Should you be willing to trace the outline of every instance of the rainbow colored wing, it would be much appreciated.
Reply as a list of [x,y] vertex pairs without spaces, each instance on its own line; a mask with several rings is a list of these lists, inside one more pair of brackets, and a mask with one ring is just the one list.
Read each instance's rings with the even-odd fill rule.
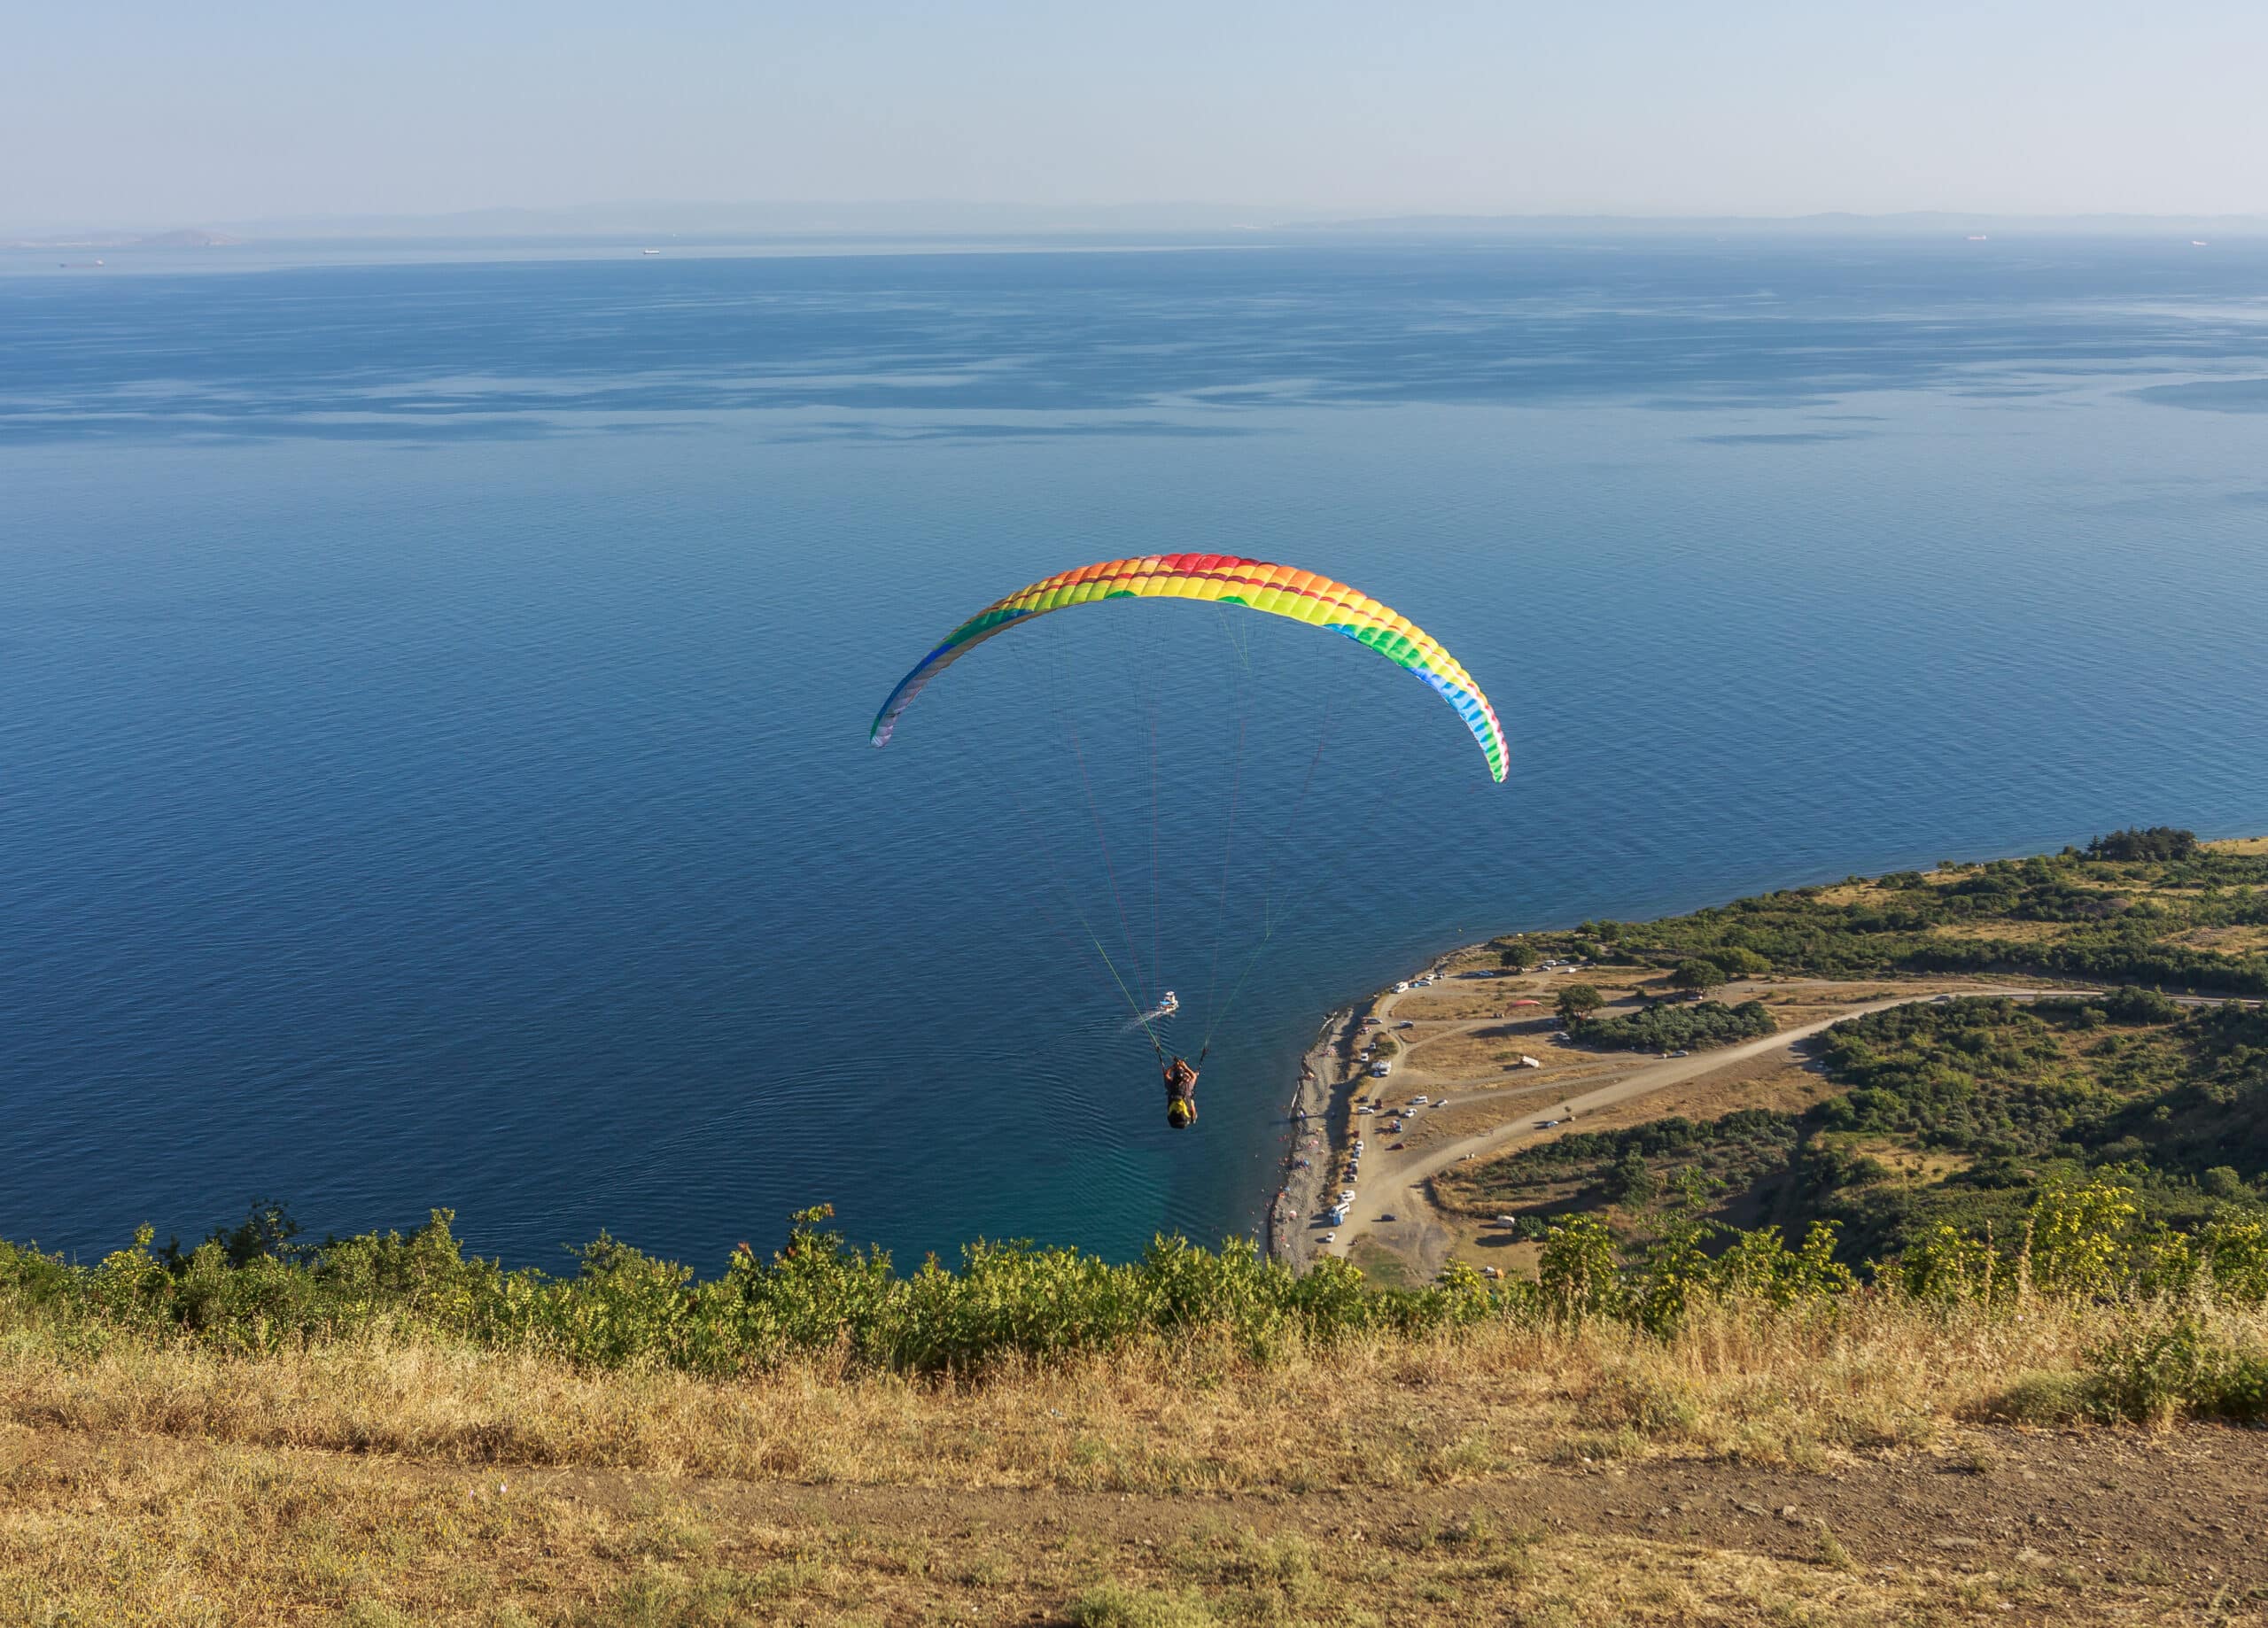
[[1021,622],[1071,606],[1122,597],[1175,598],[1238,605],[1320,626],[1369,647],[1429,684],[1455,708],[1481,748],[1495,781],[1506,779],[1507,754],[1498,718],[1471,675],[1442,647],[1397,612],[1344,584],[1288,566],[1219,554],[1171,554],[1115,560],[1088,565],[1043,579],[997,601],[956,628],[898,683],[875,717],[869,740],[877,748],[889,743],[899,717],[934,675],[975,647]]

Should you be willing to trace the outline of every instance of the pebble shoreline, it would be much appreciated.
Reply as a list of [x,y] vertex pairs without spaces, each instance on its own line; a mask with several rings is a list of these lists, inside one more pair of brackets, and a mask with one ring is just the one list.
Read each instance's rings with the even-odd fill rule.
[[1346,1007],[1329,1015],[1303,1060],[1303,1070],[1286,1113],[1296,1132],[1282,1167],[1282,1181],[1268,1212],[1267,1246],[1270,1255],[1301,1271],[1312,1260],[1314,1234],[1311,1227],[1334,1156],[1329,1132],[1333,1091],[1331,1082],[1337,1042],[1355,1022],[1355,1007]]

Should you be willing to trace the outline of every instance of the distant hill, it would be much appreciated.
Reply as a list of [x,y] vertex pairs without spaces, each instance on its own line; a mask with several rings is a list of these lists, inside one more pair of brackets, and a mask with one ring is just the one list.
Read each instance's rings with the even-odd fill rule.
[[247,238],[207,229],[188,228],[146,235],[123,233],[97,234],[10,241],[0,246],[17,249],[89,249],[220,247],[242,245]]
[[2268,235],[2268,215],[2249,214],[2204,217],[2113,214],[2058,216],[2021,216],[1924,212],[1879,214],[1829,212],[1790,217],[1437,214],[1345,218],[1278,223],[1277,229],[1309,233],[1456,237],[1563,236],[1569,233],[1652,236],[1967,237],[1987,241],[1995,236],[2161,236],[2206,240]]

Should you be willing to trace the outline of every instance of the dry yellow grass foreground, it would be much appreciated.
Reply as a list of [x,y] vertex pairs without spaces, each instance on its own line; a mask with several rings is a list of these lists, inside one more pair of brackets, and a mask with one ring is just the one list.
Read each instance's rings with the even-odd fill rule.
[[1664,1476],[1704,1467],[1821,1481],[1922,1454],[1990,1461],[1991,1420],[2052,1416],[2109,1311],[2044,1306],[2023,1319],[1864,1302],[1813,1320],[1713,1312],[1666,1343],[1608,1326],[1565,1330],[1494,1328],[1456,1341],[1373,1343],[1259,1367],[1153,1351],[1051,1369],[1002,1368],[974,1384],[847,1376],[807,1368],[734,1384],[661,1372],[599,1373],[465,1348],[339,1346],[248,1358],[125,1340],[86,1354],[20,1330],[0,1345],[0,1622],[35,1624],[667,1624],[1029,1620],[1095,1624],[1808,1621],[2245,1620],[2242,1591],[2181,1575],[2174,1560],[2075,1568],[2026,1547],[2002,1564],[1883,1563],[1805,1516],[1736,1543],[1702,1515],[1643,1534],[1541,1531],[1501,1510],[1503,1495],[1590,1476]]
[[1802,1554],[1780,1558],[1697,1544],[1510,1529],[1479,1508],[1373,1534],[1199,1509],[1138,1511],[1142,1534],[1068,1510],[1016,1522],[988,1508],[910,1523],[904,1510],[746,1509],[711,1485],[541,1485],[245,1449],[148,1454],[129,1447],[67,1467],[12,1466],[0,1612],[12,1624],[151,1624],[183,1628],[320,1623],[358,1628],[740,1624],[1068,1623],[1092,1628],[1207,1628],[1230,1624],[1845,1624],[2075,1621],[2202,1624],[2249,1621],[2227,1588],[2197,1593],[2174,1585],[2163,1564],[2093,1577],[2032,1554],[2004,1568],[1977,1569],[1950,1557],[1896,1570],[1862,1565],[1825,1525],[1802,1535]]
[[806,1366],[733,1384],[662,1369],[598,1370],[469,1347],[345,1344],[252,1356],[123,1340],[88,1355],[23,1336],[0,1348],[0,1419],[31,1429],[156,1435],[219,1443],[387,1454],[421,1462],[653,1469],[676,1475],[839,1484],[1186,1493],[1432,1485],[1582,1458],[1659,1452],[1821,1467],[1840,1455],[1939,1444],[1948,1431],[2007,1407],[2011,1392],[2049,1394],[2111,1323],[2109,1310],[2040,1302],[2025,1317],[1864,1300],[1816,1317],[1705,1310],[1666,1342],[1605,1321],[1569,1329],[1506,1324],[1440,1340],[1378,1339],[1260,1364],[1152,1347],[1047,1367],[1004,1360],[976,1383],[833,1373]]

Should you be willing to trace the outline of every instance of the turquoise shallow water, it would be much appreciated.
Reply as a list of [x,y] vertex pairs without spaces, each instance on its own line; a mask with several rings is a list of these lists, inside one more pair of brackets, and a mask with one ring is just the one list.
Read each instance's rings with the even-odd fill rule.
[[[0,1234],[93,1252],[146,1220],[190,1237],[272,1194],[316,1231],[407,1224],[447,1204],[476,1247],[540,1264],[601,1229],[711,1268],[800,1203],[833,1201],[848,1231],[912,1256],[983,1232],[1131,1252],[1160,1227],[1211,1237],[1258,1223],[1299,1050],[1328,1006],[1467,936],[1600,915],[1642,916],[1852,872],[2056,846],[2126,822],[2267,831],[2268,246],[1990,244],[1350,244],[1129,252],[435,263],[0,276]],[[873,707],[945,627],[1012,587],[1076,561],[1192,547],[1294,561],[1363,585],[1439,635],[1492,692],[1514,746],[1501,788],[1440,700],[1353,646],[1261,618],[1114,605],[1018,631],[952,669],[879,755],[864,744]],[[1093,950],[1108,946],[1138,994],[1179,988],[1177,1044],[1200,1037],[1257,934],[1273,927],[1208,1058],[1200,1131],[1167,1132],[1146,1047]]]

